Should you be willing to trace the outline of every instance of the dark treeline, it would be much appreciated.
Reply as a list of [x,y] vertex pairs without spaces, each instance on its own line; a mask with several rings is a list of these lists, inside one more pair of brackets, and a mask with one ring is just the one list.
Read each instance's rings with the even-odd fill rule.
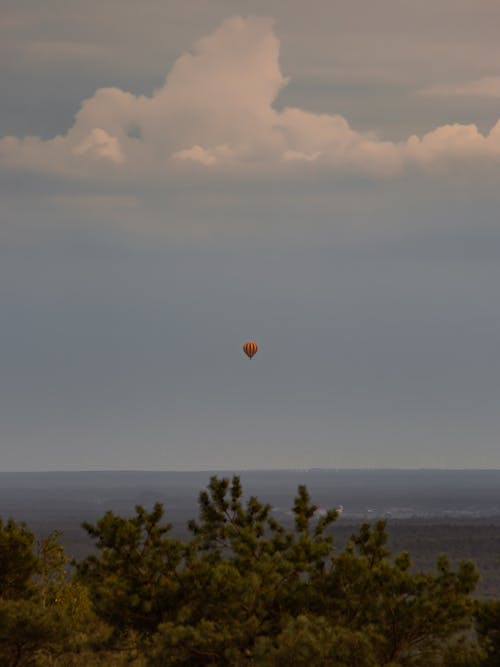
[[244,502],[240,480],[213,477],[207,489],[200,493],[198,518],[189,522],[189,539],[173,537],[159,502],[149,511],[139,505],[130,518],[111,512],[83,526],[96,545],[93,553],[77,562],[70,562],[56,533],[38,542],[27,526],[11,519],[0,520],[0,664],[6,667],[47,666],[71,667],[99,665],[188,666],[404,667],[408,666],[487,667],[500,664],[500,601],[475,599],[474,592],[479,578],[476,566],[469,560],[452,565],[446,556],[439,556],[432,569],[416,568],[407,552],[390,554],[386,522],[364,523],[340,546],[334,542],[336,510],[318,512],[305,487],[300,485],[293,506],[294,526],[280,524],[269,506],[252,497]]

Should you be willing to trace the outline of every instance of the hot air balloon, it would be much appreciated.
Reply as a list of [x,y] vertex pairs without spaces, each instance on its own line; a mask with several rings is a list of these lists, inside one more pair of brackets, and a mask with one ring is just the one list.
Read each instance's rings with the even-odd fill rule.
[[256,354],[258,350],[258,344],[252,341],[248,341],[243,344],[242,348],[244,352],[250,359]]

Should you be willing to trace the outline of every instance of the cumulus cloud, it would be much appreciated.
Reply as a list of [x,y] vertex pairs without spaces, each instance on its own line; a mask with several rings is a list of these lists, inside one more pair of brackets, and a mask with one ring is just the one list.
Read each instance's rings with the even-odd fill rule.
[[85,139],[78,145],[73,148],[73,155],[80,156],[88,154],[93,155],[98,158],[102,158],[118,164],[122,163],[124,159],[123,151],[117,138],[109,134],[104,129],[98,128],[93,128]]
[[[279,65],[279,44],[270,19],[234,17],[225,21],[217,30],[197,42],[192,49],[179,57],[161,87],[148,96],[135,95],[116,88],[102,88],[82,103],[69,132],[47,141],[34,137],[5,137],[0,140],[0,164],[5,168],[18,168],[51,173],[74,179],[156,180],[160,182],[191,169],[214,173],[283,172],[299,169],[317,169],[385,176],[399,173],[410,166],[426,169],[459,161],[500,159],[500,121],[488,134],[482,134],[475,125],[447,125],[439,127],[420,137],[416,136],[397,142],[383,140],[374,133],[358,132],[341,115],[312,113],[300,108],[275,109],[276,98],[287,83]],[[500,79],[492,77],[476,82],[476,89],[493,90]]]
[[418,92],[422,95],[444,97],[451,97],[460,96],[469,97],[500,98],[500,76],[489,76],[474,80],[452,85],[438,85],[426,88]]

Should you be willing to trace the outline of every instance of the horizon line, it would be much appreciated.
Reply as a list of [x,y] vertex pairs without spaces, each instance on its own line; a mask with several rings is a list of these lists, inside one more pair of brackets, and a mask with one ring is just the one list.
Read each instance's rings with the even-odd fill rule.
[[6,470],[0,470],[0,475],[9,474],[32,474],[99,473],[211,473],[237,473],[260,472],[288,473],[331,472],[432,472],[500,472],[500,468],[484,467],[462,467],[458,468],[450,467],[316,467],[266,468],[214,468],[184,469],[174,468],[168,469],[132,468],[128,469],[96,468],[68,469]]

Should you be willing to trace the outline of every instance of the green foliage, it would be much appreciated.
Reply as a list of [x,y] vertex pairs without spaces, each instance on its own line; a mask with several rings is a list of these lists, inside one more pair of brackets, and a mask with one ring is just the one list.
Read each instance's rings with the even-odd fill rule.
[[486,601],[477,603],[475,615],[476,623],[476,628],[480,645],[484,652],[485,656],[481,666],[484,667],[500,667],[500,600]]
[[[95,524],[83,524],[96,544],[96,552],[77,565],[76,577],[69,577],[67,559],[55,533],[39,544],[36,551],[33,535],[21,524],[0,522],[0,584],[0,664],[10,667],[29,666],[80,667],[84,665],[182,667],[433,667],[492,667],[498,664],[500,603],[475,604],[470,597],[478,578],[473,564],[464,561],[454,570],[444,555],[439,558],[434,572],[416,572],[407,552],[392,557],[388,549],[385,522],[364,523],[342,551],[336,552],[331,529],[338,515],[334,509],[320,516],[305,487],[300,486],[293,505],[294,529],[287,529],[275,520],[271,507],[254,497],[244,498],[240,480],[212,477],[207,489],[199,494],[199,519],[189,522],[192,538],[185,544],[169,536],[170,525],[163,520],[163,507],[157,503],[150,513],[139,505],[131,518],[108,512]],[[477,643],[474,639],[474,620],[477,628]]]
[[349,667],[443,665],[446,646],[471,627],[472,603],[470,595],[478,578],[474,566],[465,562],[453,571],[445,557],[440,558],[434,573],[414,573],[408,554],[403,553],[392,559],[386,545],[387,539],[385,523],[363,524],[341,553],[335,553],[331,529],[338,515],[333,509],[320,518],[305,487],[299,487],[293,508],[296,529],[288,531],[273,518],[271,507],[252,496],[245,502],[239,478],[227,479],[212,478],[199,499],[199,519],[189,523],[194,538],[185,546],[167,536],[169,525],[161,525],[162,509],[158,504],[150,515],[139,506],[134,517],[125,519],[109,513],[94,526],[85,525],[97,542],[98,553],[79,565],[80,578],[88,586],[97,613],[114,628],[115,638],[133,633],[149,665],[219,666],[258,665],[330,665]]
[[15,599],[28,596],[31,592],[32,580],[37,568],[38,562],[34,550],[34,536],[23,523],[18,524],[11,519],[4,523],[0,517],[0,597],[8,599]]
[[18,524],[10,519],[5,523],[0,520],[0,665],[7,667],[18,667],[56,665],[59,660],[67,667],[73,663],[72,656],[81,653],[92,631],[93,635],[100,625],[92,610],[87,591],[78,584],[68,580],[68,560],[58,540],[59,535],[55,533],[37,543],[34,536],[24,524]]
[[455,573],[444,556],[439,559],[436,573],[414,573],[411,569],[411,561],[407,553],[402,553],[391,562],[386,545],[385,523],[381,521],[371,527],[365,523],[357,535],[352,538],[345,551],[336,558],[330,572],[324,579],[324,590],[320,607],[339,622],[355,630],[363,630],[372,637],[371,642],[381,664],[395,663],[403,665],[424,664],[441,664],[442,640],[470,626],[472,603],[470,595],[477,581],[477,574],[473,564],[464,561]]
[[178,603],[179,579],[178,571],[185,548],[179,541],[168,538],[169,524],[162,525],[163,507],[157,503],[150,514],[142,507],[137,505],[135,517],[125,519],[109,511],[95,526],[89,523],[83,524],[89,534],[96,539],[100,556],[90,556],[78,566],[79,579],[88,587],[97,614],[112,626],[117,634],[122,634],[130,630],[135,630],[142,634],[152,633],[171,608],[175,609]]
[[362,632],[353,631],[341,626],[337,626],[324,616],[302,615],[291,619],[285,624],[281,633],[272,641],[268,638],[261,638],[257,643],[255,649],[255,663],[264,667],[287,667],[291,665],[298,667],[311,667],[312,665],[320,667],[375,667],[379,664],[376,660],[369,638]]

